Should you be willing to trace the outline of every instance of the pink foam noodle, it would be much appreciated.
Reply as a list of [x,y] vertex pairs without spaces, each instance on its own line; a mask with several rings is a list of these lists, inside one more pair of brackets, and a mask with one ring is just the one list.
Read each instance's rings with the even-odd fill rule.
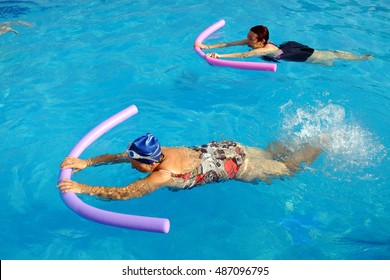
[[[144,216],[139,216],[108,211],[93,207],[83,202],[75,193],[69,192],[60,194],[64,202],[69,208],[82,217],[95,222],[111,226],[129,229],[154,232],[169,233],[170,225],[169,219]],[[85,135],[73,148],[67,156],[79,157],[83,151],[105,133],[124,121],[136,114],[139,111],[135,105],[131,105],[101,123]],[[71,179],[72,169],[60,170],[58,181],[60,181],[65,178]]]

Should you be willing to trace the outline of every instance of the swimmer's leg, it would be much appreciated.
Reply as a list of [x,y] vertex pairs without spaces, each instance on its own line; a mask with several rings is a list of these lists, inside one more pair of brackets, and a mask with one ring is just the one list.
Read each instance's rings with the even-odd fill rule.
[[17,21],[14,23],[18,24],[23,25],[30,27],[33,27],[33,25],[28,22],[24,21]]
[[291,156],[292,151],[281,143],[279,142],[270,142],[267,148],[266,147],[266,151],[270,152],[272,159],[283,162],[287,157]]
[[321,153],[323,151],[319,148],[314,147],[308,144],[304,144],[301,148],[294,152],[288,157],[283,161],[286,166],[294,173],[295,173],[301,169],[301,164],[304,163],[305,165],[309,165],[313,163],[318,157]]
[[271,183],[270,179],[275,178],[282,178],[285,176],[292,176],[301,169],[301,164],[309,165],[316,160],[321,153],[322,150],[307,144],[302,145],[298,150],[293,151],[279,142],[271,142],[265,150],[245,147],[245,150],[247,155],[244,163],[237,174],[236,179],[248,182],[251,182],[260,180],[267,183]]
[[336,59],[345,60],[367,60],[373,57],[374,56],[370,54],[356,55],[350,52],[341,51],[337,50],[333,51],[332,51],[336,57]]
[[261,160],[252,158],[246,158],[244,163],[241,167],[235,178],[236,179],[242,181],[249,182],[253,182],[262,181],[267,183],[271,183],[270,179],[275,178],[280,178],[283,176],[290,176],[291,173],[287,165],[282,162],[266,159]]
[[33,27],[33,25],[25,21],[16,21],[12,22],[1,22],[0,25],[0,35],[4,34],[8,32],[12,32],[16,34],[18,34],[18,32],[10,27],[11,26],[17,24],[24,25],[29,27]]
[[246,158],[243,164],[240,168],[236,176],[237,180],[248,182],[262,181],[267,183],[271,183],[270,178],[275,178],[290,175],[290,171],[286,165],[282,162],[273,159],[272,151],[249,147],[245,147]]
[[327,66],[331,66],[333,65],[333,61],[337,59],[342,60],[367,60],[373,57],[374,56],[370,54],[356,55],[350,52],[340,51],[337,50],[333,51],[327,51],[315,50],[311,56],[306,60],[306,62],[313,63],[317,63],[322,64]]
[[272,159],[272,154],[269,150],[265,149],[266,150],[262,149],[253,147],[244,146],[245,151],[247,155],[248,155],[252,158],[259,159],[264,159],[262,158],[268,159]]
[[24,25],[29,27],[33,27],[33,25],[28,22],[24,21],[17,20],[19,21],[7,22],[1,22],[0,24],[2,25],[9,26],[17,24]]
[[282,162],[293,172],[297,172],[300,168],[301,163],[305,163],[306,165],[310,165],[317,158],[321,152],[321,149],[312,146],[308,144],[304,144],[301,148],[294,152],[290,149],[279,142],[271,142],[268,146],[266,150],[272,154],[272,159]]
[[1,35],[8,32],[12,32],[16,34],[17,34],[19,33],[15,30],[14,30],[8,26],[1,26],[0,29],[0,35]]

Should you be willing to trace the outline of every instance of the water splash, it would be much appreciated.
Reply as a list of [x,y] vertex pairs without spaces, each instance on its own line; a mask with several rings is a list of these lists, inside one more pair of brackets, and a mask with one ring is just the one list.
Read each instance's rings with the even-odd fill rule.
[[[348,172],[352,174],[361,173],[364,168],[375,167],[386,157],[386,149],[379,141],[376,136],[356,123],[347,119],[345,110],[342,106],[334,104],[318,104],[314,106],[310,105],[298,108],[294,106],[293,102],[290,101],[280,107],[283,118],[281,129],[282,139],[286,142],[290,142],[292,146],[308,143],[321,148],[326,152],[327,168],[336,171]],[[373,179],[369,175],[365,174],[360,176],[361,179]]]

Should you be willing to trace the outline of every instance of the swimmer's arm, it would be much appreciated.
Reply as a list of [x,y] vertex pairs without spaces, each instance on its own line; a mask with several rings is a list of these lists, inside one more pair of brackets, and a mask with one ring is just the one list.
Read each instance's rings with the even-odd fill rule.
[[276,47],[272,45],[269,44],[264,47],[254,49],[247,52],[230,53],[226,54],[210,53],[206,55],[206,57],[219,58],[238,58],[257,57],[269,55],[274,55],[278,54],[280,50]]
[[71,168],[75,170],[73,170],[73,174],[84,169],[87,167],[94,166],[98,166],[108,164],[113,164],[118,163],[129,162],[129,158],[126,152],[122,152],[124,153],[112,154],[107,154],[99,156],[92,158],[85,159],[85,160],[74,157],[66,157],[63,162],[62,162],[60,167],[62,170]]
[[102,155],[95,157],[87,159],[85,160],[88,162],[88,166],[96,166],[108,164],[114,164],[118,163],[129,162],[129,157],[126,151],[122,153],[114,154],[108,154]]
[[[239,58],[256,57],[268,55],[271,53],[275,52],[273,51],[271,51],[264,48],[259,48],[261,49],[254,49],[250,51],[246,52],[233,53],[223,54],[218,54],[214,53],[215,58]],[[210,56],[213,57],[212,53]]]
[[247,45],[248,43],[248,39],[242,39],[244,40],[240,40],[226,43],[221,43],[217,44],[207,45],[197,42],[195,43],[195,47],[196,46],[202,49],[207,49],[220,48],[234,46],[243,45]]
[[62,193],[71,192],[82,194],[85,194],[99,197],[111,200],[126,200],[134,198],[138,198],[148,194],[162,187],[167,180],[164,175],[156,174],[154,172],[145,178],[134,182],[124,187],[113,187],[95,186],[91,186],[73,181],[69,179],[65,179],[60,182],[57,187],[58,187]]

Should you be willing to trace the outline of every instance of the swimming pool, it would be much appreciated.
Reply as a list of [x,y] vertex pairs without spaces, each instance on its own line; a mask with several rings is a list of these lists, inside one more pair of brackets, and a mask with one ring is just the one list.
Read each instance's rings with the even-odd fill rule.
[[[389,227],[390,223],[388,138],[389,116],[389,34],[382,28],[389,20],[389,4],[376,1],[275,1],[271,3],[247,1],[167,1],[163,2],[139,1],[36,1],[0,1],[0,21],[24,20],[32,23],[34,28],[15,26],[20,35],[6,34],[0,37],[0,112],[2,143],[1,152],[2,196],[0,220],[2,225],[0,259],[305,259],[390,259]],[[107,202],[88,197],[81,198],[88,203],[104,209],[133,214],[170,218],[172,231],[166,235],[107,227],[79,218],[64,205],[55,186],[61,161],[80,138],[98,123],[131,104],[137,104],[139,113],[101,138],[84,153],[85,157],[123,151],[130,140],[146,132],[153,132],[163,144],[172,146],[201,144],[212,140],[229,139],[264,148],[269,141],[291,139],[302,141],[326,133],[331,140],[318,161],[295,177],[269,185],[228,182],[174,193],[164,189],[132,201]],[[262,24],[269,26],[273,43],[295,40],[319,49],[338,49],[360,53],[372,53],[376,57],[370,61],[337,62],[334,67],[282,62],[275,73],[211,67],[196,55],[192,46],[197,35],[211,24],[224,17],[227,24],[210,39],[219,42],[243,38],[251,25]],[[75,180],[95,185],[125,185],[141,176],[125,165],[86,170],[74,176]]]

